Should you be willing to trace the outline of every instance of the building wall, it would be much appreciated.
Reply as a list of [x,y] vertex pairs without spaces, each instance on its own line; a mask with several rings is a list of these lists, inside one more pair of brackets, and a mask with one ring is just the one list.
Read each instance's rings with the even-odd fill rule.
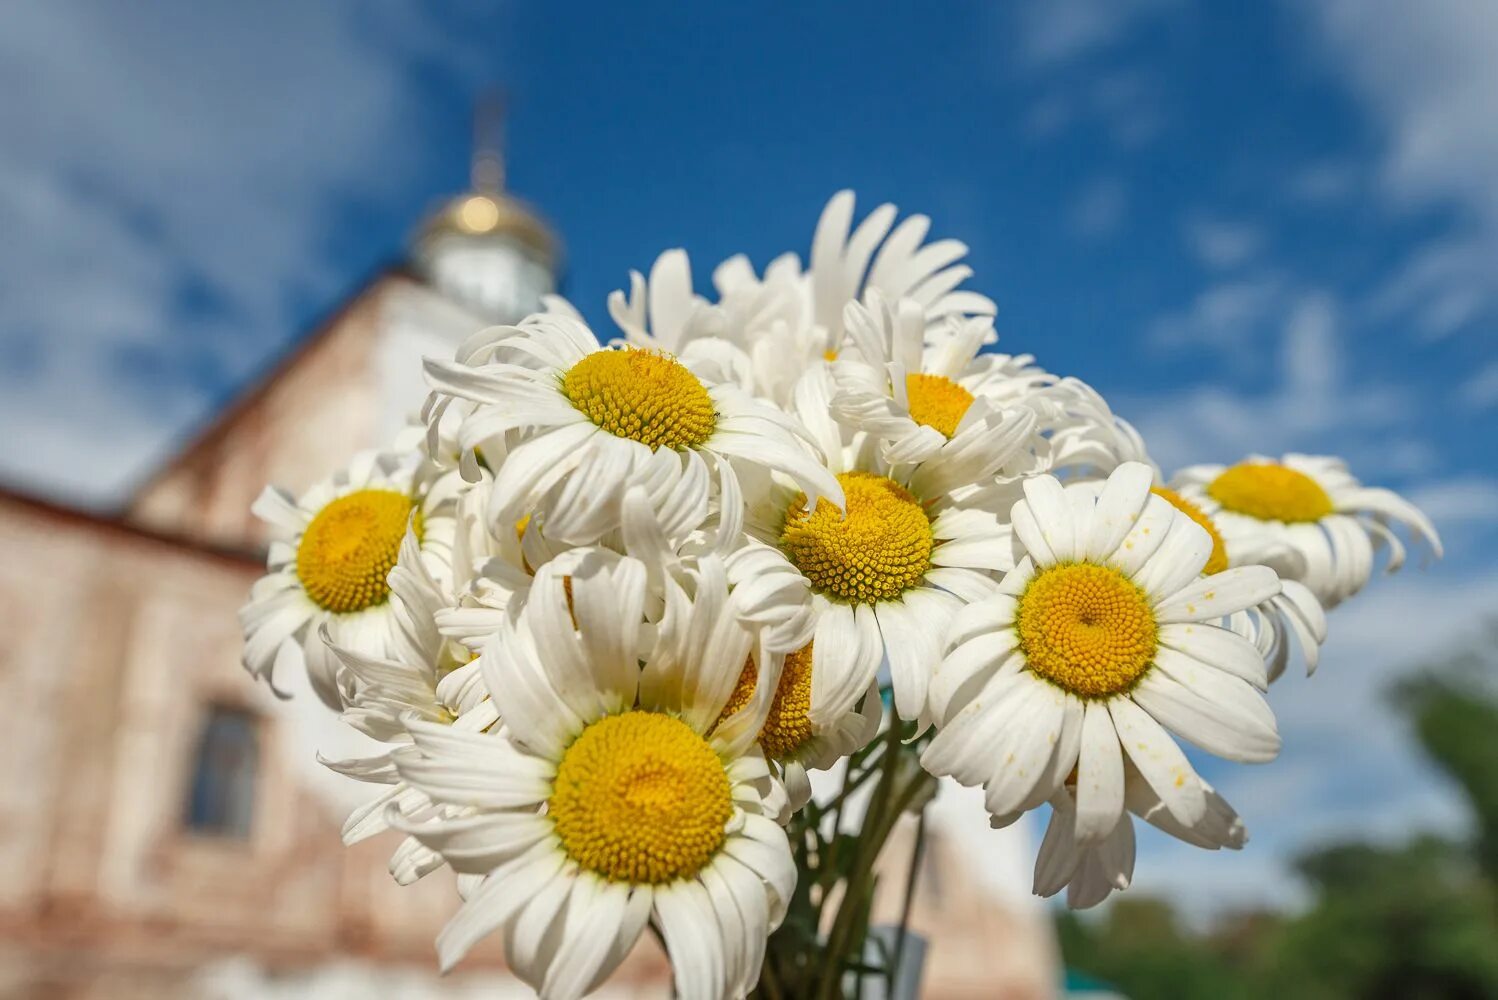
[[[0,779],[0,997],[202,996],[202,974],[233,958],[263,978],[313,984],[334,960],[397,969],[412,996],[438,995],[433,939],[457,903],[450,873],[437,873],[413,887],[398,887],[386,872],[391,836],[346,849],[337,834],[343,816],[309,788],[314,761],[281,704],[239,668],[236,611],[259,568],[252,563],[19,500],[0,498],[0,636],[0,696],[11,709]],[[202,720],[214,704],[244,709],[256,717],[261,747],[250,836],[244,840],[192,834],[183,821]],[[445,993],[505,981],[498,942],[488,942],[464,964],[468,971],[439,988]],[[622,980],[660,996],[664,970],[653,943],[647,941]]]
[[264,544],[264,529],[250,513],[250,504],[268,482],[298,492],[346,462],[357,451],[383,444],[377,437],[380,388],[372,360],[379,335],[383,303],[392,289],[411,281],[400,275],[387,275],[369,286],[312,336],[261,385],[253,389],[141,490],[129,509],[128,518],[145,527],[207,544],[256,550]]

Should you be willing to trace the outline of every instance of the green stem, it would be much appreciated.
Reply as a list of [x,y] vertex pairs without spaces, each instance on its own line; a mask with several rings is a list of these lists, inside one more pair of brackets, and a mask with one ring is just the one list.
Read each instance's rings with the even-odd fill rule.
[[827,958],[817,996],[823,1000],[836,1000],[842,972],[847,963],[847,954],[857,915],[873,882],[873,863],[882,849],[884,839],[893,824],[886,821],[884,814],[888,807],[898,769],[898,759],[901,747],[899,720],[892,715],[886,738],[879,783],[876,787],[865,817],[853,863],[846,882],[846,889],[827,939],[826,952]]

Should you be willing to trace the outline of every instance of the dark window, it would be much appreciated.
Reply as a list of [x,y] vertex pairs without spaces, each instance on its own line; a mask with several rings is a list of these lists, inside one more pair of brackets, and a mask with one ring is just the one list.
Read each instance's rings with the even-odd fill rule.
[[257,719],[251,712],[215,705],[209,711],[200,736],[186,810],[186,824],[193,832],[246,839],[251,832],[259,751]]

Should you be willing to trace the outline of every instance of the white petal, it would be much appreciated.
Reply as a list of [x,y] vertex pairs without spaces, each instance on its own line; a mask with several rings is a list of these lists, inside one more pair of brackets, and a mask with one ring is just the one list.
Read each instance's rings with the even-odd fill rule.
[[726,973],[723,944],[706,890],[697,881],[683,880],[656,889],[655,897],[656,920],[671,960],[676,992],[683,997],[713,998],[723,996]]
[[1281,592],[1280,582],[1273,570],[1262,566],[1245,566],[1230,569],[1195,581],[1161,601],[1155,609],[1156,619],[1161,625],[1176,622],[1211,621],[1258,604]]
[[914,609],[899,601],[889,601],[876,606],[875,611],[889,665],[897,712],[902,719],[914,719],[925,710],[928,685],[939,655],[938,638],[941,628],[925,616],[918,616]]
[[1105,703],[1095,701],[1086,704],[1081,733],[1080,751],[1077,766],[1076,810],[1076,836],[1079,842],[1098,842],[1113,831],[1122,812],[1124,797],[1123,757],[1112,717]]
[[549,1000],[579,1000],[598,977],[606,959],[616,950],[616,936],[624,919],[630,895],[630,886],[623,883],[609,883],[602,880],[581,878],[575,881],[566,909],[566,917],[560,945],[547,971],[540,993]]
[[1075,560],[1077,551],[1075,533],[1070,503],[1066,491],[1055,477],[1043,475],[1026,479],[1023,484],[1024,493],[1031,512],[1048,549],[1057,563]]
[[1167,648],[1158,649],[1154,666],[1135,687],[1134,698],[1143,708],[1169,728],[1211,753],[1229,759],[1253,763],[1272,761],[1281,747],[1274,718],[1262,695],[1243,680],[1207,666]]
[[560,852],[540,848],[492,873],[466,901],[437,937],[437,948],[442,972],[450,970],[476,942],[505,923],[541,889],[558,876],[564,858]]
[[1200,781],[1183,752],[1152,717],[1126,696],[1110,700],[1109,707],[1121,745],[1141,775],[1161,798],[1166,808],[1180,821],[1189,825],[1200,820],[1206,809],[1205,797]]
[[1167,532],[1165,540],[1134,575],[1134,581],[1146,590],[1152,601],[1156,602],[1177,592],[1200,576],[1211,554],[1213,542],[1207,531],[1183,514],[1178,513]]
[[1267,686],[1265,665],[1257,647],[1253,643],[1229,630],[1201,623],[1180,623],[1161,626],[1158,635],[1161,644],[1242,679],[1262,690]]
[[811,709],[810,716],[814,725],[828,725],[848,712],[877,676],[883,653],[883,642],[873,609],[865,605],[853,606],[832,603],[820,617],[814,637]]
[[1121,465],[1110,475],[1098,497],[1089,534],[1085,543],[1083,556],[1092,561],[1105,562],[1123,541],[1145,506],[1153,479],[1152,469],[1142,463],[1130,462]]
[[1131,577],[1138,573],[1164,541],[1179,512],[1164,498],[1151,494],[1135,518],[1131,527],[1108,559],[1108,563]]

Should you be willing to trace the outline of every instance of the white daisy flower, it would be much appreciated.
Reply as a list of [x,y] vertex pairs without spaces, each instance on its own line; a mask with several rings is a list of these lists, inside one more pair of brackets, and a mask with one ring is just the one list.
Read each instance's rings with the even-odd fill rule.
[[[1325,611],[1311,590],[1297,581],[1281,576],[1282,591],[1262,604],[1229,617],[1228,626],[1256,643],[1266,662],[1268,679],[1272,682],[1282,675],[1288,662],[1291,634],[1296,638],[1309,675],[1314,673],[1319,663],[1320,648],[1327,638],[1327,621]],[[1263,535],[1241,539],[1230,554],[1226,543],[1213,518],[1196,503],[1169,487],[1155,486],[1151,490],[1207,531],[1212,540],[1212,550],[1203,572],[1209,575],[1233,566],[1266,565],[1272,568],[1298,564],[1298,559],[1285,542]]]
[[843,306],[871,291],[889,298],[913,300],[933,324],[951,315],[994,315],[994,303],[984,295],[959,289],[972,270],[959,262],[968,248],[953,238],[925,243],[931,220],[916,214],[895,225],[898,212],[892,204],[880,205],[854,228],[854,194],[844,190],[830,199],[817,224],[806,271],[794,253],[777,257],[759,278],[746,258],[737,255],[720,265],[712,275],[720,299],[715,305],[693,292],[690,263],[683,250],[666,251],[652,266],[649,279],[632,271],[630,293],[614,292],[609,299],[610,312],[632,344],[666,350],[722,381],[730,381],[763,398],[788,406],[795,383],[808,368],[836,358],[845,341]]
[[1065,784],[1050,800],[1052,812],[1035,864],[1033,892],[1045,898],[1067,890],[1067,906],[1074,909],[1090,908],[1104,901],[1113,891],[1127,889],[1132,880],[1136,854],[1133,817],[1138,817],[1181,841],[1206,850],[1241,849],[1248,839],[1246,828],[1235,811],[1210,785],[1200,782],[1207,807],[1200,820],[1190,825],[1180,823],[1128,759],[1124,761],[1124,807],[1114,827],[1098,839],[1080,840],[1077,835],[1078,801],[1074,787]]
[[[670,355],[636,348],[604,349],[586,326],[568,317],[537,315],[514,327],[496,327],[469,342],[456,364],[427,360],[428,377],[437,395],[479,403],[465,418],[461,439],[482,441],[502,432],[519,431],[522,439],[496,464],[490,527],[495,533],[529,515],[542,518],[549,536],[564,542],[584,543],[617,526],[621,498],[632,474],[661,449],[698,452],[716,466],[726,462],[784,473],[813,497],[826,496],[839,505],[842,498],[835,480],[810,455],[792,418],[730,385],[708,384]],[[441,405],[429,409],[432,420],[441,422]]]
[[1396,572],[1404,563],[1405,547],[1393,529],[1400,526],[1440,558],[1443,549],[1436,530],[1424,513],[1388,489],[1365,487],[1349,473],[1344,462],[1334,457],[1287,454],[1280,460],[1254,455],[1233,466],[1198,465],[1180,471],[1171,484],[1213,519],[1234,561],[1238,550],[1274,545],[1288,549],[1294,557],[1274,564],[1281,576],[1302,582],[1328,610],[1360,591],[1372,575],[1375,550],[1386,545],[1390,552],[1386,572]]
[[[397,627],[389,656],[371,656],[328,643],[353,681],[341,719],[377,742],[392,744],[392,750],[368,758],[321,762],[354,779],[387,786],[384,791],[349,815],[341,833],[345,844],[354,844],[390,829],[386,814],[392,806],[409,819],[428,819],[441,813],[427,795],[398,777],[391,751],[411,744],[407,723],[413,718],[466,731],[483,731],[498,722],[497,714],[480,677],[478,663],[465,649],[445,641],[436,628],[435,616],[452,602],[451,594],[427,569],[414,533],[407,531],[396,567],[390,572],[391,604]],[[390,868],[398,883],[409,884],[442,865],[442,857],[408,836],[393,853]]]
[[[933,327],[919,304],[908,300],[889,301],[873,290],[860,302],[849,302],[844,311],[848,342],[830,369],[836,386],[831,405],[841,423],[879,439],[883,459],[892,464],[922,461],[943,450],[957,447],[962,436],[984,440],[982,422],[988,414],[1030,415],[1032,428],[1023,448],[1010,448],[994,474],[1002,485],[1042,472],[1083,471],[1106,474],[1125,460],[1147,460],[1141,439],[1131,426],[1115,416],[1097,393],[1079,380],[1054,376],[1033,365],[1033,358],[979,352],[995,340],[991,319],[951,317]],[[1000,503],[1005,511],[1019,497],[1013,489],[995,491],[987,502]]]
[[808,509],[805,496],[788,483],[769,482],[750,502],[746,524],[757,545],[779,554],[781,572],[800,576],[812,593],[815,619],[811,719],[827,727],[853,711],[887,660],[900,718],[917,718],[924,709],[929,675],[939,657],[939,638],[944,623],[961,605],[994,592],[999,574],[1013,566],[1003,527],[991,511],[970,508],[956,498],[988,482],[1009,453],[1023,445],[1034,423],[1030,414],[990,414],[923,462],[892,467],[880,459],[873,439],[855,434],[852,443],[831,410],[832,378],[825,367],[809,371],[796,386],[796,412],[835,472],[847,501],[846,514],[826,501]]
[[947,333],[928,346],[926,338],[927,319],[919,303],[906,299],[889,302],[872,292],[863,303],[851,302],[844,309],[844,321],[850,342],[830,366],[835,388],[831,402],[833,413],[846,427],[867,433],[881,441],[881,458],[889,464],[918,463],[932,457],[965,433],[978,433],[987,438],[982,417],[1000,411],[962,385],[962,380],[993,328],[990,320],[950,321]]
[[[1136,452],[1134,441],[1093,391],[1076,380],[1057,379],[1028,363],[1030,359],[979,353],[994,337],[991,319],[949,317],[934,336],[920,304],[908,300],[888,301],[873,291],[860,303],[848,303],[844,314],[849,343],[830,367],[835,385],[831,408],[841,424],[880,440],[882,459],[892,465],[926,461],[945,451],[973,451],[974,446],[1003,444],[1003,454],[990,466],[1001,481],[1056,468],[1090,465],[1108,471]],[[1022,448],[988,430],[994,415],[1003,423],[1027,419],[1031,430]]]
[[543,567],[525,605],[485,649],[480,668],[506,726],[488,735],[412,721],[415,748],[395,754],[399,773],[435,801],[460,808],[464,815],[418,824],[392,814],[392,821],[444,856],[458,873],[483,876],[437,941],[442,968],[451,968],[481,937],[501,931],[511,970],[548,1000],[580,997],[600,984],[631,950],[648,921],[658,930],[672,961],[678,995],[691,998],[743,997],[755,983],[768,934],[782,918],[797,877],[788,842],[776,819],[785,796],[753,742],[760,720],[746,713],[718,722],[754,643],[753,633],[727,612],[730,597],[722,564],[705,559],[693,581],[695,594],[667,580],[667,612],[647,643],[641,617],[647,591],[644,567],[628,559],[611,564],[601,559],[572,573],[570,603],[560,574]]
[[921,758],[932,773],[986,788],[989,812],[1000,819],[1047,802],[1077,768],[1078,839],[1092,843],[1114,829],[1124,804],[1123,761],[1127,756],[1178,823],[1200,823],[1208,804],[1199,779],[1167,728],[1219,757],[1248,762],[1273,760],[1281,746],[1274,718],[1260,691],[1267,685],[1262,657],[1255,645],[1220,624],[1227,616],[1266,601],[1281,588],[1272,569],[1253,565],[1203,577],[1212,542],[1207,532],[1151,491],[1152,471],[1140,463],[1125,463],[1099,489],[1087,483],[1065,488],[1051,476],[1032,477],[1012,513],[1013,529],[1025,555],[1002,582],[1003,593],[965,607],[951,623],[948,653],[935,672],[931,692],[931,714],[942,725]]
[[347,689],[339,679],[336,661],[318,633],[325,626],[332,639],[343,647],[378,656],[387,655],[396,630],[387,577],[395,563],[409,522],[415,528],[423,555],[436,575],[446,574],[454,527],[453,510],[460,481],[451,475],[430,480],[430,469],[394,455],[369,453],[357,456],[349,466],[295,499],[282,490],[268,486],[251,509],[272,527],[267,574],[257,581],[238,617],[245,634],[244,665],[256,678],[264,678],[278,694],[273,675],[283,659],[303,662],[315,691],[330,707],[341,709]]
[[[718,489],[710,498],[708,467],[696,453],[660,450],[628,477],[620,525],[595,541],[600,545],[635,558],[646,566],[651,596],[646,609],[648,619],[657,620],[662,609],[663,577],[669,574],[682,578],[703,554],[724,558],[740,613],[766,633],[766,640],[775,651],[788,651],[806,640],[810,604],[804,581],[774,576],[778,567],[743,549],[743,503],[735,476],[723,464]],[[436,622],[443,635],[479,653],[506,614],[523,602],[538,569],[560,559],[566,567],[575,564],[579,552],[591,552],[595,546],[578,547],[551,539],[541,518],[527,516],[496,537],[480,526],[458,535],[478,538],[468,552],[474,571],[471,579],[457,590],[455,603],[436,612]],[[459,521],[474,525],[487,524],[487,516],[476,513],[492,501],[493,478],[486,473],[464,498]],[[454,562],[462,558],[455,545]]]
[[[867,745],[879,731],[883,706],[877,686],[871,687],[854,708],[826,725],[814,722],[811,714],[814,649],[811,641],[786,655],[775,685],[773,696],[756,739],[765,757],[775,764],[786,787],[790,808],[797,811],[811,799],[812,789],[808,771],[829,769],[843,758]],[[750,704],[758,689],[760,671],[755,662],[746,663],[737,684],[724,709],[723,717],[727,719]]]

